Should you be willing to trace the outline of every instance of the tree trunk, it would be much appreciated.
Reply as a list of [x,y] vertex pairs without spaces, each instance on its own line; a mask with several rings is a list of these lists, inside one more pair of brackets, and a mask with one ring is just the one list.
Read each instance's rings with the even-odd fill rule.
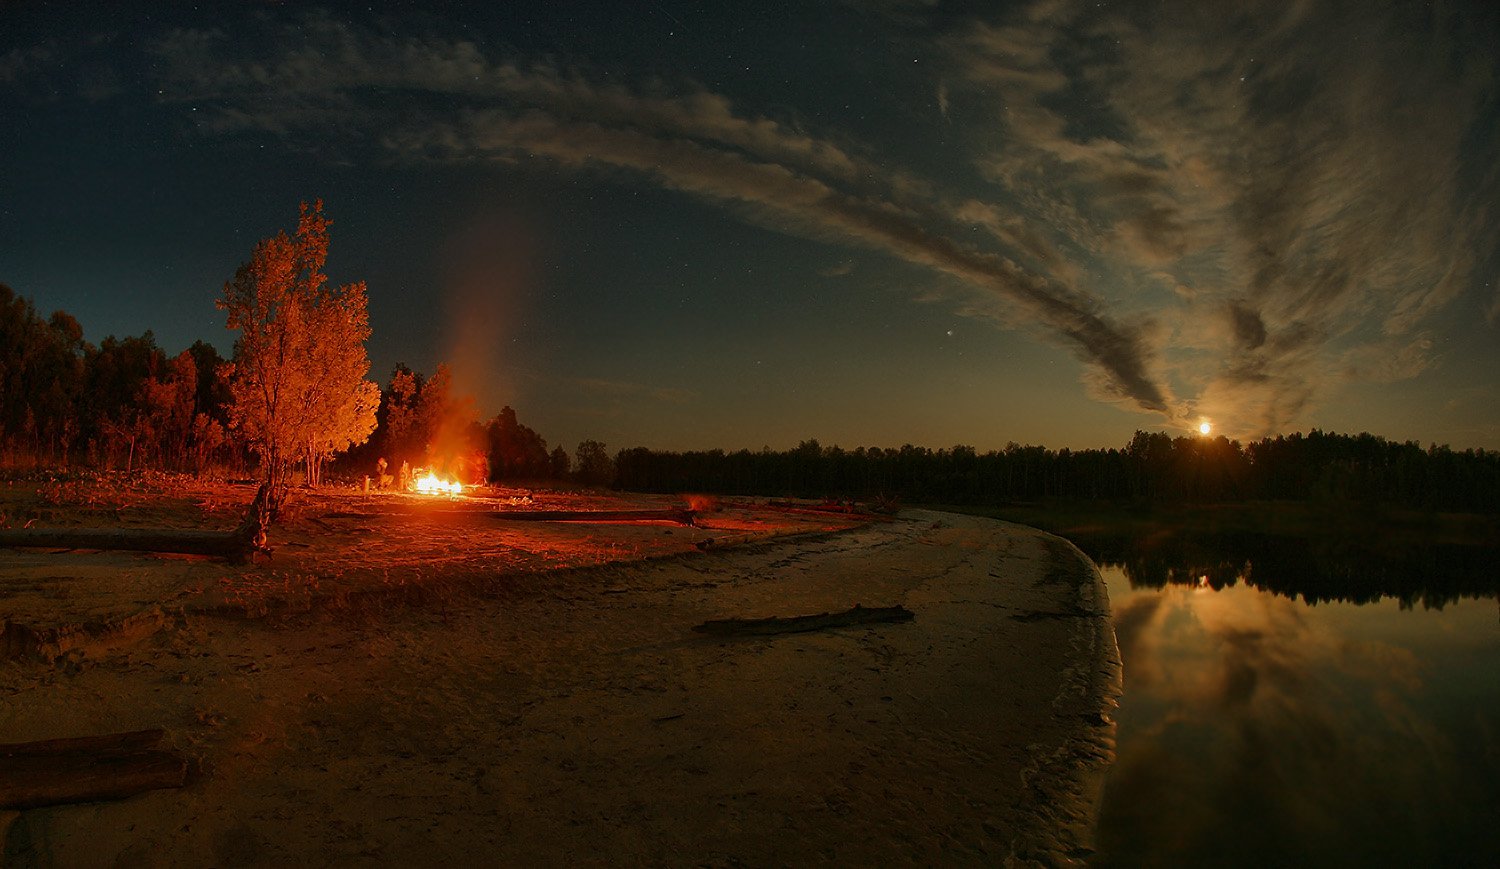
[[181,755],[157,748],[163,736],[161,729],[98,736],[0,745],[0,809],[23,809],[60,804],[125,798],[148,790],[183,787],[187,776],[187,762]]
[[270,519],[274,520],[279,514],[289,494],[290,488],[289,478],[292,471],[291,463],[272,450],[263,460],[266,473],[266,480],[262,488],[266,490],[266,508]]

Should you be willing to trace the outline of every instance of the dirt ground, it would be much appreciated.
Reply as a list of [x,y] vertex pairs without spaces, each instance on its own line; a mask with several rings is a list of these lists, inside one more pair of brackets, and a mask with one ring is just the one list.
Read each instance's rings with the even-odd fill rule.
[[[824,863],[1067,864],[1087,856],[1099,775],[1112,756],[1111,710],[1120,672],[1102,584],[1092,566],[1066,542],[1018,525],[922,511],[868,524],[741,503],[709,518],[709,527],[520,525],[458,514],[446,502],[380,503],[352,493],[288,523],[271,563],[237,568],[215,562],[103,554],[0,551],[0,599],[61,624],[80,613],[159,612],[160,627],[111,639],[102,633],[51,660],[21,657],[0,662],[0,743],[163,726],[194,767],[188,786],[113,802],[27,810],[5,837],[5,865],[568,864],[748,865]],[[691,630],[706,619],[802,615],[856,605],[909,607],[915,621],[743,639],[708,638]],[[96,593],[113,569],[128,594]],[[58,566],[89,559],[114,559],[96,572]],[[386,591],[357,593],[378,580]]]
[[[76,647],[93,647],[112,638],[133,639],[162,627],[172,611],[266,614],[348,603],[350,598],[408,598],[462,584],[489,585],[496,577],[659,558],[779,536],[828,532],[855,526],[861,521],[829,512],[774,508],[750,499],[694,499],[708,508],[692,527],[669,522],[580,523],[504,521],[503,516],[530,511],[659,510],[684,507],[683,497],[502,488],[477,489],[461,497],[331,488],[296,492],[288,510],[271,531],[272,556],[242,567],[194,556],[123,552],[8,550],[0,558],[0,604],[8,630],[0,649],[56,657]],[[233,484],[167,476],[11,483],[0,489],[0,527],[230,529],[240,522],[256,488],[253,483]]]

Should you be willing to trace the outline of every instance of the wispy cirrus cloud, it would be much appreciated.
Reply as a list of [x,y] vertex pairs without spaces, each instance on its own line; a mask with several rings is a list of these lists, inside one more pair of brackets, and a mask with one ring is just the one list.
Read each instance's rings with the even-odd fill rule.
[[[562,170],[627,176],[724,206],[751,221],[804,237],[876,251],[948,276],[958,311],[1024,328],[1077,354],[1093,394],[1182,423],[1203,412],[1232,434],[1263,434],[1294,426],[1341,382],[1408,379],[1438,363],[1431,332],[1496,248],[1500,173],[1494,162],[1496,61],[1464,16],[1406,5],[1242,3],[1229,12],[1192,3],[1099,6],[1074,0],[1044,0],[987,16],[965,16],[924,3],[887,3],[889,17],[944,61],[933,87],[944,126],[970,130],[970,185],[939,184],[842,134],[811,134],[797,123],[747,113],[728,97],[691,82],[643,78],[624,84],[549,61],[497,56],[463,39],[396,37],[308,12],[291,33],[235,41],[214,30],[174,30],[156,44],[165,98],[203,107],[210,131],[256,130],[318,143],[342,129],[346,147],[383,160],[548,161]],[[1478,306],[1500,317],[1500,294]]]
[[967,85],[966,104],[1005,132],[1007,147],[975,157],[983,172],[1012,195],[1022,218],[1060,229],[1092,257],[1106,282],[1157,291],[1151,304],[1168,304],[1173,327],[1158,350],[1196,397],[1195,406],[1247,433],[1270,433],[1294,424],[1319,397],[1347,379],[1384,380],[1416,376],[1432,364],[1431,320],[1472,287],[1478,258],[1500,241],[1493,204],[1500,191],[1494,153],[1496,65],[1482,27],[1461,7],[1432,11],[1403,4],[1239,4],[1234,7],[1187,3],[1110,6],[1063,1],[1035,3],[1001,22],[978,23],[949,35],[949,57]]
[[647,399],[658,402],[673,404],[686,404],[699,396],[694,391],[672,387],[662,387],[628,381],[621,381],[599,378],[574,378],[565,381],[570,387],[587,393],[612,399]]
[[402,159],[511,160],[540,157],[574,170],[626,171],[667,188],[725,204],[755,222],[806,237],[869,248],[946,274],[971,290],[1001,300],[1012,324],[1023,324],[1072,350],[1091,367],[1101,392],[1145,410],[1172,415],[1172,393],[1158,377],[1137,324],[1114,319],[1095,296],[1064,279],[1064,269],[1050,276],[1018,264],[1017,258],[1056,258],[1039,239],[1000,219],[992,221],[994,246],[979,247],[962,240],[958,228],[970,218],[919,176],[877,162],[841,144],[807,135],[776,121],[737,113],[729,99],[687,84],[675,90],[658,81],[632,88],[601,84],[553,67],[487,59],[472,43],[386,38],[317,16],[303,29],[299,46],[234,58],[214,31],[173,31],[155,47],[168,72],[168,98],[213,106],[213,129],[251,128],[286,135],[325,129],[331,118],[366,136],[377,130],[387,154]]
[[42,44],[12,49],[0,55],[0,85],[13,86],[34,74],[38,68],[46,65],[55,59],[57,53],[55,45]]

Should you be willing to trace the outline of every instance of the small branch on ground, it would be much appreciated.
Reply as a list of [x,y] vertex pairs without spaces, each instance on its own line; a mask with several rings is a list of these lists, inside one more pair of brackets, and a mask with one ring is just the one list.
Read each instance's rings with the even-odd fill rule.
[[852,608],[842,612],[800,616],[786,618],[776,617],[757,619],[729,619],[708,621],[694,627],[695,632],[718,636],[757,636],[814,631],[862,624],[907,622],[914,619],[915,614],[903,606],[865,608],[857,604]]
[[599,523],[650,521],[669,521],[688,526],[694,525],[696,510],[679,508],[675,509],[643,510],[592,510],[574,511],[564,510],[542,511],[493,511],[482,514],[495,519],[510,521],[535,521]]

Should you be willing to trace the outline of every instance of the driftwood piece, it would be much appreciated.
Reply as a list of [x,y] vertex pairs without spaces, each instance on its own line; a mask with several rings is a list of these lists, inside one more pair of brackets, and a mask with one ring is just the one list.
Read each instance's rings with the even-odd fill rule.
[[269,551],[266,545],[268,521],[266,509],[267,489],[263,486],[252,502],[242,523],[232,531],[211,531],[196,529],[105,528],[32,528],[0,530],[0,549],[17,547],[159,552],[220,557],[236,563],[244,562],[255,553]]
[[600,523],[647,521],[669,521],[684,525],[693,525],[697,511],[687,508],[652,510],[610,510],[578,511],[565,510],[537,511],[493,511],[482,514],[490,517],[505,521],[536,521]]
[[852,608],[842,612],[781,618],[710,620],[694,627],[693,631],[718,636],[757,636],[804,632],[863,624],[908,622],[914,619],[914,613],[903,606],[865,608],[857,604]]
[[783,512],[811,514],[822,514],[831,513],[847,515],[860,515],[866,512],[855,504],[841,504],[831,503],[815,504],[787,501],[770,500],[765,504],[766,508],[773,509]]
[[217,532],[197,530],[151,529],[105,529],[33,528],[14,530],[0,530],[0,547],[16,547],[160,552],[225,557],[234,560],[244,560],[250,552],[247,542],[232,532]]
[[0,810],[28,809],[43,806],[125,798],[148,790],[183,787],[187,776],[187,760],[174,752],[157,748],[164,734],[160,729],[78,738],[0,745]]
[[157,748],[166,734],[160,729],[143,730],[91,736],[46,740],[22,743],[0,744],[0,758],[20,755],[39,756],[94,752],[127,752],[147,750]]

